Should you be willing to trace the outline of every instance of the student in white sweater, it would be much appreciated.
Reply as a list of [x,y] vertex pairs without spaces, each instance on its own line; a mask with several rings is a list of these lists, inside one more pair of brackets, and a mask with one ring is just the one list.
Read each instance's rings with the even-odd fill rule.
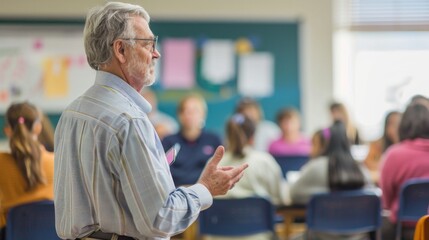
[[[280,167],[272,156],[267,153],[253,149],[252,144],[255,131],[255,124],[248,118],[241,114],[235,114],[227,121],[226,130],[226,151],[223,159],[221,163],[222,166],[236,166],[247,162],[249,166],[241,180],[225,195],[221,198],[243,198],[255,196],[266,198],[270,200],[275,205],[285,205],[290,203],[288,192],[289,192],[286,181],[282,176]],[[220,238],[218,237],[207,237],[207,239],[228,239],[265,240],[272,239],[272,233],[265,233],[247,236],[241,238],[237,237]]]

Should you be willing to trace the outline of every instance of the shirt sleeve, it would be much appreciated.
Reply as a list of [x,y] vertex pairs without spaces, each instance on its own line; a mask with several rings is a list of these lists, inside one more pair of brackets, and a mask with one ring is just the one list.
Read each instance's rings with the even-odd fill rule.
[[111,148],[115,154],[111,154],[111,160],[119,177],[120,183],[120,189],[125,197],[126,204],[132,215],[133,221],[137,229],[143,236],[152,237],[168,237],[174,235],[183,231],[196,220],[201,210],[209,207],[212,203],[212,197],[208,190],[202,185],[198,184],[192,186],[188,188],[181,188],[175,189],[162,146],[150,122],[139,119],[131,119],[128,123],[124,123],[124,127],[118,134],[117,143],[112,143]]

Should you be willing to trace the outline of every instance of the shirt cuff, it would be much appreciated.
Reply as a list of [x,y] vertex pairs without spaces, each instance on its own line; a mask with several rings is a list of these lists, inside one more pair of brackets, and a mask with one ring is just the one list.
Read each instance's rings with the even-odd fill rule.
[[201,209],[202,210],[204,210],[208,208],[212,205],[213,201],[213,198],[211,194],[207,188],[203,185],[198,183],[194,185],[193,185],[187,188],[195,192],[199,199],[200,199]]

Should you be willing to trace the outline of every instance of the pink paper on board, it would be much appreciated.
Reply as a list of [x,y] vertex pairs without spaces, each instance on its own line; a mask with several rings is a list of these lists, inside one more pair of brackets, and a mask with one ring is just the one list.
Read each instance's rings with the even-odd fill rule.
[[163,62],[162,84],[165,88],[174,89],[185,89],[194,87],[195,83],[195,49],[196,49],[194,41],[191,39],[167,39],[163,41],[162,46],[163,54],[162,58]]

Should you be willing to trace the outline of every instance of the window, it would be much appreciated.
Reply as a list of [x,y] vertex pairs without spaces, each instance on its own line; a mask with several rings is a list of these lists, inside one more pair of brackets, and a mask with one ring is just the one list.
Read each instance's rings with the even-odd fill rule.
[[403,110],[413,95],[418,94],[429,96],[429,40],[429,1],[405,0],[401,1],[397,0],[340,0],[337,5],[338,15],[343,17],[336,23],[337,28],[334,34],[334,97],[344,102],[349,106],[351,115],[358,126],[364,140],[374,140],[381,136],[384,122],[384,118],[389,110]]

